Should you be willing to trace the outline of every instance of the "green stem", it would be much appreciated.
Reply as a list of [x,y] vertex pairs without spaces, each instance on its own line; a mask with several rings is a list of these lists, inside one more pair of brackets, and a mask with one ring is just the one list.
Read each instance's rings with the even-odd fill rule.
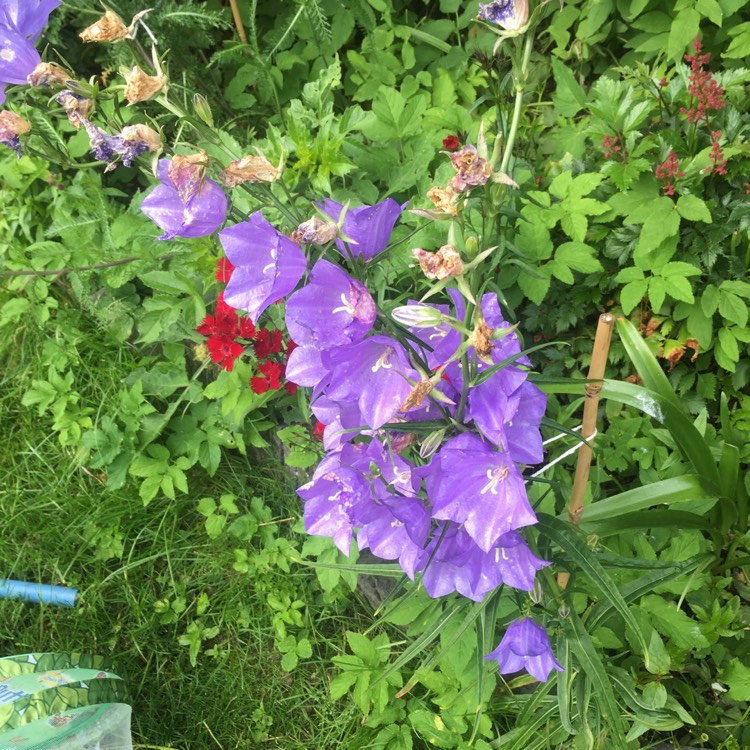
[[516,93],[514,107],[511,124],[508,134],[500,167],[500,172],[507,172],[508,167],[517,133],[518,127],[523,106],[523,97],[527,80],[528,68],[531,54],[533,47],[533,34],[529,31],[525,38],[523,54],[520,72],[514,72],[514,76]]

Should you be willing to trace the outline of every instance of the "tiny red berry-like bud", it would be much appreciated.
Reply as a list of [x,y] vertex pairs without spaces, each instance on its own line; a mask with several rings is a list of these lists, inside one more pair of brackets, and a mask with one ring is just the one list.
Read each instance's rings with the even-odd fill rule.
[[458,149],[460,145],[460,142],[457,136],[453,135],[448,135],[442,142],[444,148],[449,151],[454,151]]

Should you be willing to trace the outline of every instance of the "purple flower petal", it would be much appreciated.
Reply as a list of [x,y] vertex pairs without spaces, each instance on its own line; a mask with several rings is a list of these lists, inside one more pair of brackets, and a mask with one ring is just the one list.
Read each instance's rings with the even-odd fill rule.
[[164,240],[180,237],[194,238],[209,235],[216,231],[224,221],[227,208],[227,199],[221,187],[215,182],[204,178],[198,191],[185,203],[180,196],[168,174],[169,160],[161,159],[156,173],[162,184],[156,187],[142,202],[140,209],[166,233],[158,239]]
[[299,247],[288,238],[278,232],[263,216],[261,212],[256,212],[245,222],[222,230],[218,235],[227,257],[235,267],[224,294],[225,301],[233,307],[247,311],[254,324],[266,308],[293,291],[306,269],[306,259]]
[[539,681],[546,682],[552,669],[560,672],[564,671],[562,666],[557,662],[552,651],[548,635],[542,626],[538,625],[531,618],[517,619],[510,624],[498,647],[484,658],[488,660],[496,660],[501,674],[509,674],[525,669]]
[[7,84],[27,84],[27,78],[41,61],[39,54],[31,42],[26,39],[20,34],[10,28],[0,25],[0,83]]
[[[347,209],[341,232],[353,241],[348,247],[340,240],[335,241],[339,250],[347,259],[352,255],[368,261],[387,248],[394,225],[407,204],[400,205],[390,198],[373,206],[363,206]],[[326,198],[323,204],[318,204],[334,221],[338,221],[343,209],[342,204]]]
[[448,440],[432,461],[426,480],[427,493],[433,508],[433,518],[463,523],[467,532],[482,550],[489,551],[501,535],[515,529],[536,523],[537,519],[529,503],[522,475],[507,452],[492,450],[488,444],[475,435],[466,433]]
[[361,340],[371,329],[376,316],[375,304],[367,289],[337,266],[321,258],[311,270],[310,282],[290,297],[286,306],[286,321],[288,330],[292,338],[298,345],[311,346],[321,349],[355,343]]
[[37,41],[47,23],[50,13],[61,4],[61,0],[0,0],[0,24],[5,23],[24,37],[29,38],[33,42]]

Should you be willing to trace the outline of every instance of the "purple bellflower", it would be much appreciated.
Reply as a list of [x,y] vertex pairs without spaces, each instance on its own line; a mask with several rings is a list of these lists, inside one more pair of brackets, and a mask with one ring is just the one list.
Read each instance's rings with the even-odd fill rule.
[[433,459],[425,473],[427,493],[433,508],[433,518],[464,524],[466,531],[481,549],[488,552],[501,535],[524,526],[535,524],[537,519],[529,503],[522,475],[507,452],[493,450],[490,445],[474,434],[464,433],[447,441]]
[[170,159],[160,159],[157,168],[157,176],[161,183],[142,201],[141,210],[165,232],[159,239],[166,240],[178,237],[194,238],[209,235],[216,231],[226,219],[227,200],[220,186],[210,179],[204,179],[189,193],[181,193],[169,175]]
[[5,101],[5,85],[10,84],[26,84],[28,77],[41,62],[41,58],[34,45],[48,21],[49,13],[60,5],[60,0],[0,0],[0,105]]
[[358,405],[364,424],[375,430],[395,416],[412,390],[412,385],[406,380],[419,381],[420,375],[410,366],[406,352],[399,342],[386,336],[376,335],[350,346],[338,347],[323,353],[322,362],[330,372],[330,384],[325,392],[328,397],[337,402],[354,402]]
[[227,257],[235,267],[224,293],[225,302],[234,308],[245,310],[255,324],[264,310],[293,291],[306,269],[306,259],[299,247],[291,240],[277,231],[264,217],[259,210],[250,216],[247,221],[224,229],[218,235]]
[[475,601],[482,601],[485,596],[501,584],[505,584],[520,590],[529,591],[533,590],[536,571],[550,564],[534,555],[519,533],[514,531],[501,535],[490,550],[486,552],[479,548],[464,527],[452,524],[445,531],[445,525],[441,524],[422,555],[417,567],[417,571],[423,571],[422,583],[430,597],[437,598],[455,591]]
[[511,623],[497,648],[484,658],[488,660],[496,660],[501,674],[515,673],[524,669],[539,681],[546,682],[552,669],[560,672],[564,671],[562,666],[557,662],[552,651],[547,633],[542,626],[538,625],[530,618],[523,618]]
[[[363,206],[347,209],[342,228],[342,233],[353,241],[347,248],[342,240],[337,240],[336,244],[341,254],[348,258],[352,255],[368,261],[387,248],[394,225],[407,204],[399,205],[395,200],[389,198],[373,206]],[[326,198],[323,204],[318,204],[323,211],[335,221],[339,220],[343,208],[342,204]]]
[[291,338],[299,345],[326,349],[336,346],[357,343],[370,331],[376,316],[376,306],[370,294],[364,285],[352,278],[336,265],[321,258],[312,269],[309,283],[290,297],[286,306],[286,323]]
[[61,4],[61,0],[0,0],[0,25],[5,25],[16,30],[22,36],[36,42],[47,24],[50,13]]

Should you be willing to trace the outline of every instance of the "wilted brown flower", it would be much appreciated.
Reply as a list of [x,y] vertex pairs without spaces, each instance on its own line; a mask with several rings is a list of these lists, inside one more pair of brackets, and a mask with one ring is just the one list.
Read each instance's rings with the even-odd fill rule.
[[427,192],[427,196],[435,206],[437,210],[443,213],[454,215],[457,213],[457,205],[456,207],[457,193],[449,187],[445,188],[434,186]]
[[479,156],[475,147],[466,145],[458,151],[450,155],[451,161],[457,173],[449,183],[448,187],[458,193],[466,191],[472,187],[486,184],[491,174],[491,165],[487,160]]
[[291,239],[299,245],[314,243],[322,245],[326,244],[334,239],[338,233],[338,227],[336,223],[332,222],[326,222],[317,217],[312,217],[311,219],[299,225],[297,229],[292,232]]
[[76,130],[80,129],[86,119],[88,119],[90,110],[93,104],[93,100],[82,97],[69,90],[66,90],[59,93],[56,98],[57,102],[65,109],[69,122],[74,126]]
[[433,383],[428,379],[426,379],[421,381],[414,386],[404,402],[399,408],[401,412],[421,406],[424,400],[433,389]]
[[204,150],[194,154],[186,155],[173,155],[168,168],[168,175],[185,204],[199,190],[208,161],[207,155]]
[[475,349],[477,356],[483,361],[492,365],[491,354],[494,348],[494,344],[491,339],[494,329],[490,328],[484,320],[480,320],[477,324],[470,338],[470,343]]
[[129,104],[138,103],[150,99],[160,92],[165,87],[167,80],[165,76],[150,76],[143,71],[139,66],[135,66],[130,73],[125,76],[126,84],[124,95]]
[[14,112],[9,110],[4,110],[0,112],[0,140],[4,140],[22,135],[30,131],[30,125],[24,119]]
[[144,147],[149,151],[157,151],[161,146],[161,138],[157,132],[145,124],[136,124],[123,127],[120,136],[126,146],[137,147]]
[[444,245],[436,252],[432,253],[419,248],[412,249],[412,254],[416,257],[425,276],[429,279],[441,280],[453,276],[457,276],[462,274],[464,270],[463,264],[459,254],[453,246],[449,245]]
[[70,74],[54,64],[41,62],[26,79],[31,86],[49,86],[53,84],[65,85],[71,78]]
[[279,176],[279,171],[263,156],[248,155],[238,160],[232,161],[220,175],[219,179],[225,187],[234,187],[243,182],[274,182]]
[[111,10],[107,10],[105,14],[93,24],[82,31],[79,35],[84,42],[114,42],[129,38],[131,37],[128,29],[118,15]]

